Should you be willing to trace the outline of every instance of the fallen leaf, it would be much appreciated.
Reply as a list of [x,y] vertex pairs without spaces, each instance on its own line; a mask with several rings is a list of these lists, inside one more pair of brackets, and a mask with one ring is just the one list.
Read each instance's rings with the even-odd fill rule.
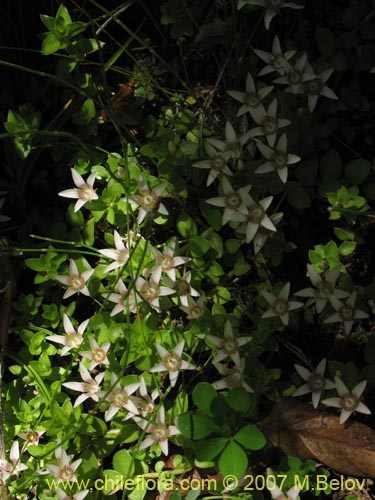
[[310,406],[289,398],[285,398],[276,403],[270,415],[258,424],[259,426],[274,446],[283,450],[285,454],[298,457],[302,460],[313,459],[324,464],[341,473],[353,476],[370,477],[375,477],[375,431],[366,425],[353,421],[348,421],[345,425],[339,424],[339,418],[328,413],[315,410]]

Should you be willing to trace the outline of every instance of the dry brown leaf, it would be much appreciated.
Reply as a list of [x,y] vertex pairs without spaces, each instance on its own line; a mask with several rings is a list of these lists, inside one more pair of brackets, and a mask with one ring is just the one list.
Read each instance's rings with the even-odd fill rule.
[[258,424],[274,446],[281,448],[287,455],[296,456],[303,460],[313,459],[324,464],[341,473],[354,476],[368,477],[375,478],[375,431],[367,426],[358,422],[348,421],[345,425],[339,424],[339,418],[328,413],[315,410],[311,407],[290,398],[279,400],[269,416]]

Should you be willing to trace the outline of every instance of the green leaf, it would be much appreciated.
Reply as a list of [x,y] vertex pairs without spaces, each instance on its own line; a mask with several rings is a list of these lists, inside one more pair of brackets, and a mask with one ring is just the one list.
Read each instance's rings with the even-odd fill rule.
[[213,293],[212,298],[215,303],[220,304],[224,304],[230,301],[231,299],[231,295],[228,289],[222,286],[216,286]]
[[230,254],[233,254],[237,252],[240,247],[242,243],[241,240],[237,239],[229,239],[225,241],[225,246],[227,250]]
[[326,246],[325,250],[325,254],[326,258],[336,258],[338,255],[338,248],[336,244],[336,243],[331,240]]
[[201,462],[204,461],[208,461],[212,460],[220,454],[228,442],[228,438],[223,437],[219,437],[214,439],[207,439],[203,440],[197,444],[196,453],[196,459]]
[[133,476],[135,471],[134,460],[130,453],[127,450],[123,449],[115,453],[112,463],[115,471],[128,478],[129,477]]
[[349,180],[353,184],[357,185],[362,183],[368,178],[370,171],[370,163],[366,160],[361,159],[357,159],[350,162],[345,165],[344,170],[345,175]]
[[210,254],[215,253],[214,257],[218,259],[222,257],[224,248],[222,240],[220,236],[216,233],[211,233],[208,238],[210,245],[211,249],[215,252],[210,252]]
[[236,261],[233,268],[233,271],[236,276],[241,276],[245,274],[251,269],[251,265],[246,261],[244,256],[241,252]]
[[195,258],[200,257],[207,253],[210,248],[210,243],[204,238],[200,236],[194,236],[189,239],[189,247],[191,255]]
[[196,440],[204,438],[211,434],[212,430],[212,425],[211,421],[209,417],[203,415],[199,415],[185,414],[186,415],[181,415],[178,419],[177,427],[185,437]]
[[224,476],[229,475],[233,475],[238,478],[246,471],[248,464],[248,459],[246,454],[242,448],[235,441],[230,441],[219,458],[218,465],[220,473]]
[[336,42],[334,34],[328,29],[321,26],[317,26],[315,33],[315,39],[318,45],[319,52],[324,56],[329,56],[333,54],[335,50],[336,46]]
[[267,441],[264,435],[255,424],[248,424],[235,434],[234,439],[245,447],[252,450],[260,450],[265,446]]
[[342,169],[342,165],[341,158],[338,152],[333,149],[331,149],[325,153],[320,160],[319,164],[320,170],[321,175],[325,177],[327,176],[332,177],[340,177]]
[[92,99],[88,98],[90,99],[86,99],[82,105],[81,109],[75,113],[74,114],[72,118],[73,123],[77,124],[78,125],[86,125],[90,123],[90,122],[95,116],[96,111],[95,110],[95,105]]
[[208,415],[212,415],[212,412],[210,410],[210,405],[212,401],[217,395],[216,390],[212,386],[212,385],[206,382],[199,382],[195,387],[192,394],[192,398],[195,405],[201,410]]
[[53,33],[49,33],[44,39],[42,43],[41,52],[44,55],[48,55],[53,54],[59,50],[62,46],[60,42]]
[[41,259],[35,258],[30,258],[25,260],[25,264],[31,269],[38,272],[41,272],[46,270],[47,265],[40,260]]
[[250,409],[254,404],[254,400],[244,388],[238,387],[230,390],[228,393],[226,400],[233,410],[237,412],[244,413],[249,413]]
[[341,255],[346,256],[352,254],[355,249],[357,245],[357,243],[353,241],[344,241],[339,247],[339,251]]
[[182,212],[179,216],[176,223],[177,229],[180,235],[185,238],[189,238],[193,236],[197,236],[198,232],[197,226],[192,217],[189,216],[186,212]]
[[346,230],[345,230],[341,228],[335,227],[334,230],[335,235],[339,240],[344,241],[351,241],[354,239],[355,235],[353,232]]
[[311,200],[307,193],[299,184],[295,183],[291,183],[288,188],[286,197],[289,203],[294,207],[299,209],[303,209],[308,208],[311,204]]
[[200,200],[200,209],[207,222],[215,231],[219,231],[221,229],[222,225],[222,211],[218,208],[211,206],[203,201]]

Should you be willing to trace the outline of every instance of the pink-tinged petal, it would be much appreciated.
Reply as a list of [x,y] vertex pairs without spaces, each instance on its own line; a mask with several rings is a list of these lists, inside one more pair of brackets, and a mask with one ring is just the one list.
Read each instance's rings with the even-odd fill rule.
[[267,291],[263,291],[261,292],[263,296],[268,303],[268,304],[272,306],[274,303],[276,299],[274,295]]
[[326,360],[324,357],[319,363],[316,368],[315,372],[323,376],[326,368]]
[[146,437],[144,440],[140,445],[138,449],[141,450],[142,450],[149,447],[154,444],[154,440],[153,438],[149,436],[150,437]]
[[355,293],[354,291],[349,297],[347,300],[347,305],[349,305],[354,308],[355,303],[357,295],[356,291]]
[[314,286],[315,287],[319,287],[321,284],[322,283],[322,279],[319,273],[315,270],[313,266],[309,264],[307,264],[307,272],[310,279],[310,280]]
[[275,227],[270,218],[265,215],[261,222],[261,224],[262,226],[270,231],[277,231],[276,227]]
[[105,421],[109,421],[118,413],[120,409],[118,406],[112,405],[111,406],[107,411],[105,414]]
[[255,173],[260,174],[272,172],[274,171],[274,168],[271,162],[269,161],[267,162],[266,162],[260,166],[255,170]]
[[207,200],[206,199],[206,203],[216,206],[221,207],[225,207],[226,205],[226,198],[224,197],[214,197],[216,198],[211,198]]
[[356,385],[352,391],[353,394],[359,398],[360,398],[365,389],[366,385],[367,385],[367,381],[365,380]]
[[246,243],[250,243],[254,238],[259,228],[259,224],[249,222],[246,227]]
[[62,348],[61,351],[60,355],[63,356],[65,356],[70,352],[71,348],[67,346],[66,346]]
[[71,259],[70,262],[69,266],[69,270],[70,276],[74,276],[79,275],[77,266],[74,260]]
[[175,293],[175,290],[172,289],[168,287],[164,286],[160,286],[158,289],[159,291],[159,295],[162,296],[170,295]]
[[9,455],[11,461],[14,463],[18,461],[20,457],[19,445],[18,441],[14,441],[12,444]]
[[[294,292],[294,295],[302,297],[306,297],[306,298],[315,296],[315,290],[312,288],[305,288],[307,289],[303,289],[296,292]],[[326,303],[326,300],[325,301]]]
[[302,159],[298,156],[293,154],[288,154],[287,159],[288,166],[289,165],[294,164],[299,162]]
[[173,351],[175,355],[176,355],[180,358],[181,358],[183,351],[185,343],[185,340],[181,340],[175,347],[174,351]]
[[355,411],[365,414],[371,414],[371,410],[365,405],[361,402],[359,402],[357,407],[356,407]]
[[300,302],[294,301],[290,301],[288,304],[288,310],[291,311],[292,311],[299,308],[303,307],[304,304]]
[[220,348],[221,347],[223,343],[223,339],[220,338],[215,336],[210,335],[206,335],[206,339],[208,340],[215,345],[215,346]]
[[322,401],[322,404],[324,404],[327,406],[335,407],[337,408],[341,408],[341,398],[335,397],[331,398],[329,398]]
[[[324,320],[324,323],[330,323],[341,322],[342,320],[342,319],[339,313],[335,313],[333,314]],[[333,297],[330,297],[330,301],[332,302]]]
[[285,283],[279,293],[278,297],[286,301],[287,301],[290,293],[290,282],[286,282],[288,283]]
[[228,384],[227,380],[223,379],[218,381],[217,381],[211,384],[214,389],[218,390],[222,390],[228,388]]
[[111,318],[112,317],[118,314],[126,309],[124,305],[120,304],[117,304],[112,310],[110,314]]
[[338,99],[338,96],[330,89],[326,86],[324,86],[320,93],[320,95],[324,96],[324,97],[336,100]]
[[53,476],[58,477],[60,471],[60,467],[56,465],[52,464],[47,464],[46,466],[49,471],[50,472],[51,472]]
[[85,282],[88,281],[95,271],[94,269],[90,269],[86,271],[81,274],[81,276]]
[[349,335],[354,323],[354,321],[345,321],[343,322],[344,326],[344,330],[347,336],[348,335]]
[[343,382],[339,377],[335,376],[335,383],[336,389],[339,395],[342,397],[348,394],[349,392],[348,388],[346,386]]
[[329,389],[327,390],[334,389],[336,387],[334,382],[330,380],[326,379],[325,380],[324,389]]
[[263,318],[268,318],[275,317],[276,315],[276,313],[272,310],[274,309],[269,309],[263,313],[261,317],[261,318],[265,319]]
[[72,463],[71,466],[74,472],[76,471],[76,470],[82,462],[82,459],[78,459]]
[[70,279],[70,278],[66,276],[58,275],[55,279],[60,282],[67,286],[69,285]]
[[184,360],[182,360],[181,363],[181,369],[184,370],[194,370],[197,368],[194,365]]
[[264,210],[267,210],[271,204],[273,199],[273,196],[268,196],[260,201],[259,204]]
[[[86,183],[90,188],[93,188],[94,183],[96,179],[96,175],[92,173],[88,177]],[[93,193],[92,195],[92,199],[97,199],[98,197],[96,193]]]
[[159,445],[164,455],[168,456],[168,440],[166,439],[159,441]]
[[234,338],[233,333],[233,331],[231,323],[229,320],[227,320],[224,327],[224,334],[225,338],[229,338],[232,339]]
[[266,30],[269,30],[271,21],[275,17],[276,13],[276,11],[270,10],[266,10],[264,17],[264,22]]
[[73,168],[71,168],[71,172],[74,183],[77,187],[82,188],[86,183],[82,177],[78,172],[78,171]]
[[166,358],[170,355],[168,351],[162,346],[160,344],[156,344],[156,348],[158,353],[162,360]]
[[131,413],[135,415],[139,414],[139,411],[135,404],[130,400],[129,400],[124,404],[124,408],[130,412]]
[[280,318],[282,322],[285,326],[288,326],[289,322],[289,314],[286,313],[286,314],[281,315]]
[[171,387],[174,387],[177,381],[179,373],[179,371],[177,371],[171,372],[170,370],[169,375],[170,383]]
[[281,181],[281,182],[285,184],[287,182],[288,174],[288,168],[286,167],[282,167],[284,168],[279,168],[277,171],[279,177]]
[[153,188],[152,192],[158,196],[160,196],[168,185],[168,182],[164,182],[162,183],[154,188]]
[[236,100],[242,103],[245,103],[247,98],[246,93],[241,92],[237,91],[227,91],[228,96],[229,95]]
[[317,299],[316,302],[316,310],[319,315],[323,310],[327,302],[327,299]]
[[296,486],[294,486],[288,490],[287,495],[288,500],[296,500],[299,494],[300,490],[300,488]]
[[303,380],[307,381],[308,379],[312,374],[312,372],[308,370],[304,367],[298,364],[294,364],[294,368],[295,368],[297,372]]
[[98,401],[98,397],[97,397],[94,395],[91,396],[87,394],[82,394],[78,396],[74,404],[74,408],[78,407],[79,406],[85,401],[91,397],[94,401]]
[[68,388],[69,389],[79,392],[86,392],[86,386],[84,383],[76,382],[67,382],[62,384],[63,386]]
[[153,367],[149,370],[151,374],[152,373],[155,373],[160,372],[167,371],[167,369],[163,363],[162,363]]
[[318,99],[318,95],[316,95],[308,94],[308,107],[311,114],[314,110],[316,106]]
[[177,427],[173,425],[172,425],[170,426],[169,426],[168,430],[169,436],[172,436],[181,434],[181,433]]
[[354,319],[365,319],[369,317],[369,315],[363,311],[359,310],[355,310]]
[[165,411],[164,406],[161,405],[157,413],[157,417],[156,419],[158,424],[160,425],[164,425],[165,423]]
[[80,210],[88,200],[83,200],[79,199],[76,203],[74,207],[74,212],[76,212]]
[[103,255],[108,258],[115,260],[119,259],[118,258],[118,253],[116,250],[110,249],[102,249],[98,251],[100,252],[99,253]]
[[79,326],[77,330],[80,335],[83,335],[84,331],[85,331],[88,324],[90,320],[88,319],[84,321],[83,321]]
[[75,332],[75,330],[68,316],[64,313],[63,315],[63,319],[64,329],[67,334],[74,334]]
[[322,392],[323,391],[313,391],[312,394],[312,401],[314,409],[316,409],[318,406],[319,402]]
[[296,397],[304,395],[310,392],[311,392],[307,384],[303,384],[301,387],[297,388],[295,392],[293,393],[293,397]]
[[57,335],[52,335],[50,336],[46,336],[45,338],[50,341],[55,342],[59,344],[65,345],[66,343],[66,338],[65,336]]
[[352,411],[343,409],[341,412],[339,422],[341,423],[339,424],[344,424],[348,419],[352,413]]
[[58,193],[59,196],[73,199],[77,199],[79,198],[79,194],[77,189],[66,189],[68,190],[64,190]]
[[280,500],[280,499],[285,500],[285,496],[280,488],[268,477],[267,482],[266,484],[270,487],[269,490],[273,499]]
[[[80,291],[79,289],[79,292],[86,296],[90,296],[90,293],[87,287],[88,286],[84,286]],[[75,291],[74,293],[76,293]]]
[[237,137],[234,129],[232,125],[229,121],[227,121],[225,127],[225,135],[226,139],[230,142],[235,142],[237,139]]
[[248,336],[246,337],[241,337],[237,339],[237,343],[238,347],[241,347],[252,340],[252,337]]
[[65,292],[63,296],[63,300],[64,299],[68,298],[77,293],[75,290],[68,288]]

